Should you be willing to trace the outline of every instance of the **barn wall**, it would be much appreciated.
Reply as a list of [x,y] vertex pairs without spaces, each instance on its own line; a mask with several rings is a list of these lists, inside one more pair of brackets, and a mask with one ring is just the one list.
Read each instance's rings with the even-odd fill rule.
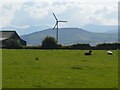
[[6,41],[13,39],[13,40],[18,41],[19,41],[22,46],[26,46],[26,41],[23,40],[18,37],[16,36],[18,35],[15,35],[7,39],[2,41],[1,46],[3,48],[7,47],[6,46]]
[[2,48],[2,41],[0,41],[0,48]]
[[26,44],[26,41],[25,41],[21,39],[20,38],[20,43],[22,46],[26,46],[27,42]]
[[22,40],[17,33],[14,33],[11,37],[11,39],[18,40],[19,40],[19,41],[22,46],[26,46],[26,41]]

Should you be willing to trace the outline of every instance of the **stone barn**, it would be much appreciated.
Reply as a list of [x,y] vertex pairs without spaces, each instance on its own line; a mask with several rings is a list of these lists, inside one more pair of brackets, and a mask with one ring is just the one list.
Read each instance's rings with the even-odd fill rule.
[[18,34],[17,35],[16,31],[0,31],[0,47],[6,47],[6,42],[10,40],[14,40],[19,42],[22,46],[26,46],[26,41],[22,40]]

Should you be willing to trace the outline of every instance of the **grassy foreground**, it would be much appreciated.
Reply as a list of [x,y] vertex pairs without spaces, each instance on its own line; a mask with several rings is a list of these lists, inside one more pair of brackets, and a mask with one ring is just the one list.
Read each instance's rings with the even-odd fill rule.
[[0,89],[2,89],[2,49],[0,49]]
[[[3,72],[2,82],[3,88],[117,88],[118,86],[118,51],[113,51],[113,55],[107,55],[105,50],[95,50],[93,51],[93,55],[89,56],[85,56],[84,54],[84,50],[18,50],[13,50],[3,49],[2,54],[3,64],[2,68]],[[35,60],[38,59],[40,60]]]

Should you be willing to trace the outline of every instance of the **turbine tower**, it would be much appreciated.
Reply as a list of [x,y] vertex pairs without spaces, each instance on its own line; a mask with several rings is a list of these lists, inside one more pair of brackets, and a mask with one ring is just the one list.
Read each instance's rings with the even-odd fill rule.
[[56,28],[56,40],[58,44],[58,26],[59,22],[66,22],[68,21],[64,21],[58,20],[54,13],[53,14],[54,17],[56,21],[55,27],[54,25],[53,30]]

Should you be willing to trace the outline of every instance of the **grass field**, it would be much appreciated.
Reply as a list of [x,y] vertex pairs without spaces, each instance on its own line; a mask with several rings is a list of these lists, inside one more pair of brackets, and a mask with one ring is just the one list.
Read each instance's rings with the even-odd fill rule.
[[0,48],[0,90],[2,87],[2,50]]
[[[3,74],[2,81],[3,88],[117,88],[118,86],[118,51],[113,51],[113,55],[108,55],[106,54],[106,50],[93,50],[93,55],[89,56],[85,56],[84,54],[85,50],[18,50],[13,50],[3,49],[2,54],[2,60],[3,58],[2,65]],[[35,60],[38,59],[40,60]]]

